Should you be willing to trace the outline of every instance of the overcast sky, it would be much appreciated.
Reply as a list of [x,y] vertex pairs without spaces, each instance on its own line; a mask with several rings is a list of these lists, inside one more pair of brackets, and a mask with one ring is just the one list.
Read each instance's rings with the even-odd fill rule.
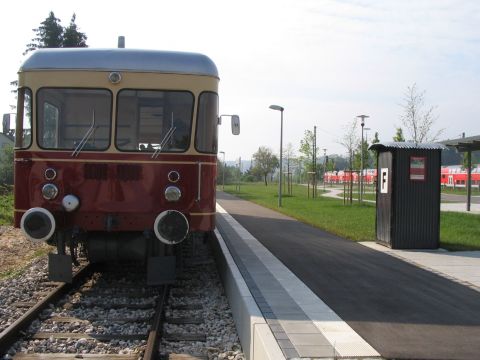
[[64,27],[68,24],[73,13],[77,15],[76,25],[88,36],[87,44],[91,47],[116,47],[118,35],[125,35],[127,47],[198,52],[208,55],[217,65],[220,76],[220,113],[225,114],[239,114],[241,118],[241,136],[233,137],[226,120],[220,129],[219,150],[225,151],[227,160],[248,159],[263,144],[278,153],[280,138],[280,113],[267,108],[274,103],[284,107],[284,146],[290,142],[297,150],[305,130],[317,127],[318,148],[327,148],[327,154],[344,154],[345,150],[338,142],[356,115],[367,114],[368,138],[377,130],[381,140],[390,142],[400,121],[402,99],[406,88],[414,83],[425,92],[427,104],[436,106],[436,129],[445,128],[443,138],[456,138],[464,131],[467,136],[480,135],[480,1],[429,0],[399,1],[373,0],[274,0],[212,1],[208,0],[144,1],[27,1],[4,2],[0,17],[2,64],[0,71],[0,113],[10,112],[9,105],[14,103],[9,83],[16,78],[16,72],[25,58],[21,55],[34,35],[33,30],[53,11]]

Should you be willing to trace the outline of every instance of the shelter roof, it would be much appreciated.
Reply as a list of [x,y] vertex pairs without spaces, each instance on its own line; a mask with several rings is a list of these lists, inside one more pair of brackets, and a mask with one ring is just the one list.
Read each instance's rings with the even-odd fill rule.
[[369,147],[369,150],[379,150],[402,149],[411,149],[432,150],[442,150],[447,148],[439,143],[426,143],[404,142],[381,142],[373,144]]

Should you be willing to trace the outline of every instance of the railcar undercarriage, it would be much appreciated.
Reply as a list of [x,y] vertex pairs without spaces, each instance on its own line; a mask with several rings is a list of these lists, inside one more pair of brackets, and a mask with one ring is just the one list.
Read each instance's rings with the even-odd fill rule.
[[196,242],[204,241],[209,233],[201,232],[192,232],[188,234],[185,241],[181,243],[168,245],[159,241],[153,231],[135,232],[83,232],[76,229],[66,231],[58,231],[47,243],[57,247],[57,253],[49,253],[49,277],[51,281],[71,282],[73,265],[79,265],[79,259],[83,258],[92,263],[100,263],[113,262],[121,264],[123,262],[136,262],[141,266],[147,266],[147,284],[152,285],[157,285],[173,283],[175,279],[176,268],[181,256],[181,247],[191,246],[194,252]]

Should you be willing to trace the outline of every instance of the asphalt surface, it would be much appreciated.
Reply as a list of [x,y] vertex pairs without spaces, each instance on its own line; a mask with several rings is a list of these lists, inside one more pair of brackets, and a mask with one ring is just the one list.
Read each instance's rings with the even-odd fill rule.
[[[467,196],[465,195],[447,194],[443,194],[442,192],[441,196],[441,200],[443,201],[450,202],[461,202],[466,203],[467,201]],[[480,203],[480,197],[478,191],[472,191],[471,202],[471,203],[478,204]]]
[[480,359],[480,293],[469,288],[385,254],[381,253],[302,223],[273,211],[218,191],[216,200],[241,224],[294,273],[333,310],[384,357],[390,359]]

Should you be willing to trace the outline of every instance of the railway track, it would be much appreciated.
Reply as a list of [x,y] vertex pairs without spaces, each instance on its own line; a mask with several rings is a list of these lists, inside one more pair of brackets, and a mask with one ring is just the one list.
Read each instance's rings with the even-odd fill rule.
[[176,283],[168,287],[148,287],[145,283],[145,274],[141,266],[123,266],[115,265],[102,268],[82,267],[74,277],[74,282],[70,285],[59,283],[48,283],[51,289],[41,300],[34,304],[24,303],[31,306],[24,315],[0,334],[0,359],[36,360],[41,359],[107,359],[128,360],[145,359],[178,360],[204,360],[239,353],[238,337],[225,328],[235,329],[215,268],[215,264],[212,256],[194,248],[192,252],[200,255],[183,254]]
[[168,286],[149,288],[140,281],[144,276],[121,277],[116,274],[108,277],[108,272],[93,272],[91,266],[84,266],[76,273],[72,284],[53,283],[53,288],[39,301],[26,311],[24,315],[3,331],[0,335],[0,354],[7,354],[2,358],[25,359],[76,359],[80,358],[97,359],[119,359],[123,360],[144,359],[156,359],[158,354],[158,344],[162,328],[163,310],[168,294]]

